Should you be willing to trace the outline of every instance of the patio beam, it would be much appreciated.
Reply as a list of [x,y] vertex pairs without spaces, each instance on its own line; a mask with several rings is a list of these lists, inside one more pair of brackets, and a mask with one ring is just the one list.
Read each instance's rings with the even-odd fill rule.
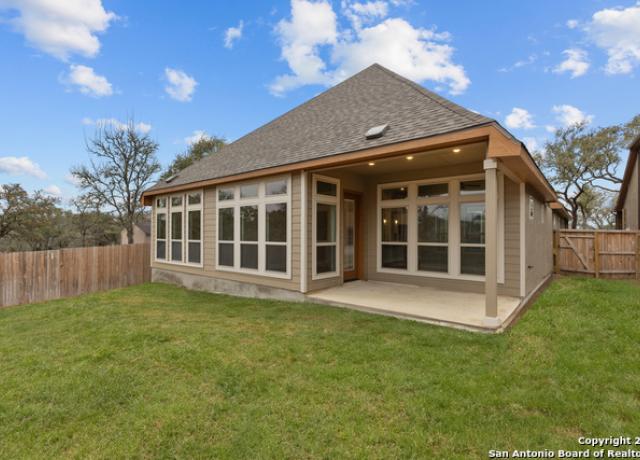
[[485,293],[485,325],[491,327],[497,327],[501,324],[498,317],[497,298],[498,264],[498,180],[497,172],[498,164],[497,159],[488,159],[484,161],[485,179]]

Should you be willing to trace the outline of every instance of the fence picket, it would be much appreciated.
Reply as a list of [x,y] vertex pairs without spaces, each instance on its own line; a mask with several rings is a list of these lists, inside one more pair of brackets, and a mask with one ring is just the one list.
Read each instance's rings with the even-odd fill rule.
[[79,248],[34,252],[10,253],[0,253],[0,307],[37,302],[78,295],[146,282],[150,281],[150,249],[149,244]]

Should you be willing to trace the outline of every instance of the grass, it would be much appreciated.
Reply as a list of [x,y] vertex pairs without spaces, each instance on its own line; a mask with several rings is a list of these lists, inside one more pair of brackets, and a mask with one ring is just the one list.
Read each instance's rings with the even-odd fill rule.
[[503,335],[484,335],[322,306],[237,298],[193,292],[165,285],[150,284],[77,298],[0,310],[0,458],[76,457],[87,458],[156,457],[277,458],[487,458],[488,449],[578,449],[578,435],[640,435],[640,285],[628,282],[565,278],[555,281],[515,327]]

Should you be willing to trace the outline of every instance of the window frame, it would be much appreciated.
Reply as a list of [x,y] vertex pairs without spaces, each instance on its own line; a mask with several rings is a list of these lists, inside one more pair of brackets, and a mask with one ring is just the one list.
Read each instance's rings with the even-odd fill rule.
[[[292,273],[292,196],[292,183],[291,174],[274,176],[257,180],[245,181],[221,186],[216,188],[215,235],[215,270],[220,271],[283,279],[292,279]],[[258,250],[258,269],[241,268],[241,234],[240,209],[246,206],[258,206],[258,239],[256,243],[248,241],[243,244],[257,244]],[[287,212],[286,221],[286,242],[269,242],[266,238],[266,208],[268,204],[285,204]],[[267,245],[286,246],[286,272],[267,270],[266,251]],[[234,240],[220,240],[219,216],[220,209],[233,208],[234,222]],[[233,244],[234,266],[220,265],[219,243],[228,244]],[[285,180],[287,185],[287,194],[266,195],[266,184],[279,180]],[[254,197],[241,198],[240,193],[241,187],[254,184],[258,186],[258,195]],[[234,199],[220,200],[217,188],[234,189]]]
[[[319,280],[340,277],[342,276],[342,269],[341,222],[341,208],[342,196],[341,181],[338,179],[317,174],[313,174],[311,183],[312,187],[312,217],[311,221],[312,229],[311,250],[312,254],[311,258],[312,264],[312,280]],[[317,204],[335,205],[336,209],[336,217],[335,242],[317,243]],[[335,246],[335,251],[336,269],[332,272],[317,273],[317,247],[323,247]],[[331,183],[336,185],[336,196],[322,195],[317,193],[317,182],[324,182]]]
[[[154,262],[170,263],[169,256],[169,196],[155,196],[154,207],[153,226],[154,232],[153,236],[154,250]],[[158,238],[158,215],[165,215],[165,237],[161,239]],[[158,258],[157,249],[159,240],[165,242],[165,258]],[[165,199],[165,205],[161,209],[158,205],[158,200]]]
[[[461,248],[465,246],[486,246],[482,245],[461,243],[460,220],[460,206],[464,203],[486,203],[486,193],[460,194],[460,183],[464,181],[485,180],[485,173],[476,174],[382,183],[377,185],[376,204],[376,271],[380,273],[436,278],[476,281],[485,281],[485,275],[461,274]],[[403,207],[408,206],[407,269],[386,268],[382,266],[382,234],[381,221],[383,208]],[[425,205],[448,205],[448,243],[427,243],[418,241],[418,207]],[[418,250],[419,246],[448,246],[448,272],[418,270]],[[498,284],[504,283],[504,175],[499,172],[498,177]],[[439,184],[448,182],[448,195],[422,198],[418,198],[418,187],[422,185]],[[408,195],[406,199],[398,200],[382,200],[382,190],[386,188],[396,188],[403,186],[408,187]],[[390,242],[386,244],[403,244]]]
[[[165,264],[203,268],[204,264],[204,207],[205,194],[203,189],[191,189],[183,192],[156,196],[153,209],[153,232],[154,254],[154,262]],[[198,240],[189,240],[188,227],[188,211],[200,210],[200,263],[192,263],[188,262],[188,246],[189,242],[198,242]],[[172,228],[172,212],[181,212],[182,248],[181,261],[176,261],[172,260],[173,241]],[[162,213],[166,215],[166,254],[166,259],[157,259],[157,215]],[[197,193],[201,195],[200,203],[191,205],[188,204],[188,196]],[[172,198],[181,197],[182,203],[179,210],[175,209],[172,203]],[[157,199],[166,199],[166,208],[157,208]]]

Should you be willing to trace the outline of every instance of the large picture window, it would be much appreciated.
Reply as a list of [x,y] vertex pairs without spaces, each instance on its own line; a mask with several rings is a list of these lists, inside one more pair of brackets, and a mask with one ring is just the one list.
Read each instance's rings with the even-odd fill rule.
[[290,277],[290,176],[263,181],[243,183],[236,186],[226,186],[218,190],[218,219],[217,234],[218,246],[217,265],[218,269],[259,274],[265,276]]
[[198,191],[155,198],[155,259],[162,262],[202,266],[202,228],[203,224],[202,215],[203,198],[202,191]]
[[[485,183],[482,175],[457,178],[379,185],[378,193],[378,270],[382,272],[395,272],[416,275],[442,277],[483,277],[485,272]],[[503,232],[504,221],[500,220],[499,232]],[[505,213],[498,212],[503,220]],[[504,205],[501,197],[500,206]]]
[[339,245],[339,183],[336,179],[319,176],[313,176],[313,238],[312,251],[313,278],[318,279],[339,276],[339,269],[338,249]]

